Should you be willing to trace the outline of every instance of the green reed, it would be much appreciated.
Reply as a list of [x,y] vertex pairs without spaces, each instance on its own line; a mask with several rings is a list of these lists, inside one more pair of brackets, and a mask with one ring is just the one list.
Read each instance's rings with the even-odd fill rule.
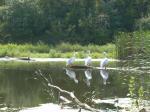
[[132,57],[131,59],[142,56],[146,55],[147,56],[150,52],[150,31],[145,31],[147,32],[141,31],[136,31],[138,32],[126,33],[119,33],[116,37],[116,43],[117,57],[120,59],[130,59],[128,58]]

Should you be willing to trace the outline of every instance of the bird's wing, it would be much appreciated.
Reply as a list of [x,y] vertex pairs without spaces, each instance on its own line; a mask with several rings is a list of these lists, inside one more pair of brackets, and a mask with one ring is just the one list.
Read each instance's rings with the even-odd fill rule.
[[75,58],[73,57],[69,59],[68,58],[67,64],[72,64],[75,60]]
[[104,59],[102,59],[100,63],[100,64],[101,69],[104,65]]
[[91,57],[88,57],[88,63],[90,64],[92,60]]
[[106,58],[102,60],[100,64],[100,67],[104,67],[107,63],[108,65],[108,59]]
[[91,57],[87,57],[85,60],[85,65],[91,64]]

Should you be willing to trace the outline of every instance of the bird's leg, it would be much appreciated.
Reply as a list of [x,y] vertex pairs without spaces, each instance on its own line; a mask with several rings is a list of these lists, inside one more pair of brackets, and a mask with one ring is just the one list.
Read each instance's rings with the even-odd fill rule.
[[60,108],[63,109],[64,107],[63,103],[60,103]]
[[81,112],[81,108],[80,108],[78,112]]

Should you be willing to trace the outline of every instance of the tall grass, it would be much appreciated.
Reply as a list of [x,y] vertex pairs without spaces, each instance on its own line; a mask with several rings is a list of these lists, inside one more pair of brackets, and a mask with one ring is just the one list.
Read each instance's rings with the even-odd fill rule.
[[149,68],[146,68],[150,66],[150,31],[136,31],[138,32],[128,33],[119,33],[121,34],[117,35],[116,46],[117,53],[117,57],[120,59],[128,60],[126,64],[128,65],[126,66],[132,66],[137,67],[141,69],[147,69]]
[[117,49],[118,58],[123,59],[129,59],[131,57],[133,58],[134,56],[134,58],[138,56],[146,54],[146,55],[150,53],[150,31],[145,31],[147,32],[141,31],[137,32],[129,33],[121,33],[117,35],[116,44],[116,48],[117,46],[116,51]]
[[77,58],[84,58],[86,55],[87,50],[90,50],[91,52],[91,56],[94,58],[102,58],[103,56],[102,54],[104,51],[108,53],[108,57],[113,58],[115,58],[115,45],[113,44],[109,44],[101,46],[97,45],[90,44],[86,46],[84,46],[77,44],[72,44],[74,45],[67,43],[63,43],[53,46],[48,45],[40,42],[34,45],[30,44],[4,44],[0,44],[0,57],[8,56],[13,57],[27,57],[25,56],[33,57],[37,57],[54,58],[67,58],[72,56],[74,51],[78,52]]

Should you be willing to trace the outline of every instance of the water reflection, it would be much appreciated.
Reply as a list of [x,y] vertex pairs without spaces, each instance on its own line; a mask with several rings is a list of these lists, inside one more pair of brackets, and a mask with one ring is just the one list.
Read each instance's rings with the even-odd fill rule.
[[77,85],[78,81],[76,77],[76,74],[72,69],[66,68],[66,75],[68,75],[70,79],[74,80],[74,81]]
[[103,83],[105,86],[107,82],[106,82],[109,76],[108,72],[104,69],[100,70],[100,75],[101,75],[103,79]]
[[85,82],[87,85],[89,87],[91,83],[90,82],[91,78],[92,80],[92,70],[90,69],[88,69],[84,71],[86,79]]
[[[93,70],[87,69],[88,70],[78,69],[66,69],[64,70],[65,63],[29,63],[14,63],[10,62],[12,63],[0,63],[0,99],[0,109],[5,106],[10,107],[10,106],[15,108],[26,107],[33,107],[38,105],[39,104],[52,102],[54,103],[58,102],[58,98],[59,94],[55,89],[53,90],[54,96],[50,96],[52,92],[47,93],[47,87],[42,83],[43,81],[42,79],[34,80],[35,74],[35,69],[39,68],[40,69],[41,69],[44,75],[51,81],[52,78],[52,84],[56,85],[62,89],[65,90],[70,91],[74,91],[74,92],[76,96],[80,101],[85,102],[87,101],[90,106],[94,106],[94,108],[101,108],[105,110],[107,106],[107,108],[115,108],[111,106],[111,107],[106,104],[101,105],[97,104],[93,104],[91,99],[94,97],[96,99],[102,99],[115,98],[116,95],[119,98],[126,98],[126,96],[129,92],[130,89],[130,93],[134,93],[137,96],[139,96],[138,90],[140,91],[140,95],[142,95],[142,97],[146,99],[150,99],[149,92],[150,83],[149,82],[150,78],[150,74],[148,73],[135,72],[125,71],[119,71],[115,69],[111,70],[99,70],[91,69]],[[106,87],[102,85],[106,84],[108,84],[108,79],[109,77],[109,82],[112,84]],[[135,78],[133,85],[131,82],[131,76]],[[99,63],[97,63],[93,66],[95,66],[99,65]],[[112,64],[113,67],[117,64],[113,63]],[[10,68],[5,70],[1,69],[4,68]],[[137,89],[132,90],[131,86],[132,87]],[[103,83],[102,79],[104,80],[104,84]],[[52,77],[49,77],[49,73],[50,75]],[[21,70],[24,69],[24,71]],[[143,93],[144,90],[144,95]]]

